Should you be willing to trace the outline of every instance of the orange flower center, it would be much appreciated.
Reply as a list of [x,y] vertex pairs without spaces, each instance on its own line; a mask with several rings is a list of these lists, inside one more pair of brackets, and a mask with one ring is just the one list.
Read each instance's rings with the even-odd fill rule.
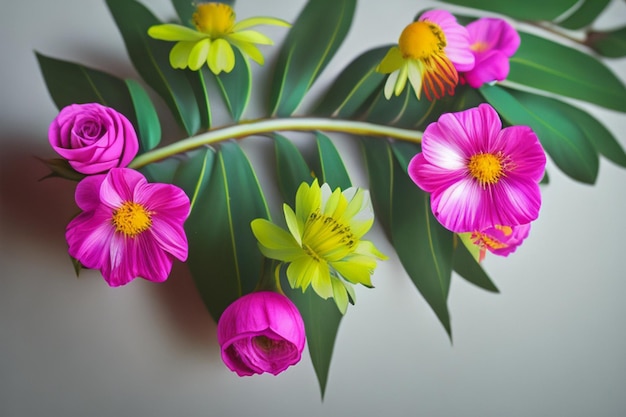
[[483,42],[479,41],[470,45],[470,49],[475,52],[483,52],[488,50],[489,49],[489,45],[487,42]]
[[134,202],[128,201],[123,203],[121,207],[114,211],[113,215],[112,222],[115,227],[117,232],[123,233],[126,237],[135,237],[149,228],[152,224],[151,217],[152,213],[147,210],[141,205]]
[[426,21],[418,21],[408,25],[403,31],[400,36],[398,44],[400,50],[405,58],[424,60],[434,55],[443,54],[443,50],[446,45],[446,39],[444,34],[440,27],[434,23]]
[[197,7],[192,16],[193,23],[198,31],[208,34],[213,39],[222,37],[231,33],[236,19],[235,13],[231,7],[226,4],[220,3],[200,3]]
[[484,153],[480,153],[472,156],[469,161],[467,166],[470,173],[482,186],[496,184],[503,175],[504,171],[503,157],[499,154]]

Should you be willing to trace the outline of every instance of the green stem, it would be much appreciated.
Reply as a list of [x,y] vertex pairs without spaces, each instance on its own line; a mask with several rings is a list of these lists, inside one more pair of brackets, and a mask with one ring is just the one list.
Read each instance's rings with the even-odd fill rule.
[[192,150],[199,147],[230,139],[238,139],[253,135],[263,134],[278,131],[312,131],[316,130],[372,136],[379,136],[420,143],[422,132],[416,130],[393,127],[366,122],[324,118],[297,118],[270,119],[263,119],[251,122],[247,122],[208,131],[200,134],[145,153],[137,157],[129,164],[129,168],[137,169],[150,163],[158,161],[174,155]]

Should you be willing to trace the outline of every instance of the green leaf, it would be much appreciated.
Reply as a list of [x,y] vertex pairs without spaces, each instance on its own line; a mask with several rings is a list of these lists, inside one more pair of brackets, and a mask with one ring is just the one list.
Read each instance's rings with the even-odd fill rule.
[[601,123],[590,114],[576,107],[563,102],[552,103],[552,105],[564,114],[567,118],[581,129],[587,139],[595,149],[599,153],[620,166],[626,167],[626,153],[620,144],[609,130]]
[[328,90],[326,94],[318,105],[313,113],[319,116],[346,118],[352,117],[369,97],[378,89],[386,76],[374,71],[390,47],[392,45],[388,45],[370,50],[360,55],[351,62],[338,76]]
[[154,106],[150,98],[147,93],[139,83],[127,78],[126,83],[134,108],[137,121],[137,132],[140,140],[141,150],[143,152],[153,149],[160,143],[161,137],[161,127],[158,115]]
[[610,2],[610,0],[584,0],[580,6],[570,15],[562,21],[558,22],[558,25],[565,28],[573,30],[583,28],[592,24],[594,21],[606,7]]
[[137,121],[132,99],[126,84],[123,80],[109,74],[74,63],[49,57],[36,53],[40,68],[50,94],[56,106],[60,109],[69,105],[95,102],[112,108],[126,116],[137,129]]
[[213,75],[207,66],[203,66],[198,71],[184,70],[184,73],[194,95],[198,108],[198,113],[200,117],[200,129],[207,130],[211,127],[212,121],[211,108],[209,95],[209,91],[212,86],[208,85],[207,81],[211,81],[213,79]]
[[279,188],[284,201],[293,208],[295,205],[295,199],[296,193],[300,185],[304,182],[308,184],[312,183],[312,177],[311,170],[300,152],[292,142],[283,136],[277,134],[273,134],[275,148],[277,177]]
[[507,15],[518,20],[552,20],[564,13],[576,4],[578,0],[510,0],[506,1],[498,0],[440,0],[447,3],[454,4],[466,7],[491,11],[501,14]]
[[586,183],[593,184],[597,177],[599,161],[598,154],[586,136],[583,130],[561,110],[565,105],[558,100],[525,92],[504,89],[498,86],[486,86],[479,90],[487,100],[500,114],[506,121],[513,125],[529,125],[537,135],[544,148],[558,167],[566,174],[576,180]]
[[86,175],[76,171],[69,163],[66,159],[61,158],[57,158],[47,159],[37,158],[42,162],[52,171],[50,173],[40,179],[40,181],[49,178],[58,177],[74,181],[80,181],[85,178]]
[[189,243],[189,255],[187,263],[200,294],[208,310],[216,321],[227,306],[240,296],[253,291],[263,272],[264,259],[258,248],[256,239],[252,233],[249,223],[256,218],[269,218],[268,209],[257,179],[247,158],[237,143],[233,141],[221,144],[215,158],[209,149],[182,163],[174,182],[190,193],[194,190],[192,196],[193,208],[185,226]]
[[[192,16],[196,9],[198,2],[191,0],[171,0],[172,3],[177,13],[182,24],[190,27],[195,28],[194,24],[193,26]],[[212,0],[212,2],[218,2],[227,4],[233,7],[236,0]]]
[[391,241],[391,211],[394,161],[390,145],[388,140],[382,138],[372,137],[362,137],[361,140],[368,172],[369,188],[371,198],[377,221],[379,221],[383,227],[389,240]]
[[340,323],[343,317],[332,298],[325,300],[320,297],[311,289],[303,293],[300,289],[292,289],[282,273],[283,288],[286,295],[294,302],[302,316],[305,326],[308,348],[312,363],[319,383],[322,400],[325,393],[333,350]]
[[507,80],[531,87],[574,98],[583,100],[622,112],[626,111],[626,89],[620,80],[600,61],[594,57],[577,50],[531,34],[520,32],[521,43],[517,52],[510,60],[510,72]]
[[135,68],[149,86],[153,88],[165,101],[179,123],[188,135],[192,135],[199,130],[201,123],[200,115],[193,88],[190,84],[185,71],[173,69],[169,63],[169,51],[174,44],[153,39],[147,35],[148,28],[161,23],[149,10],[135,0],[106,0],[109,9],[115,20],[125,42],[128,53]]
[[338,187],[344,190],[351,187],[351,181],[349,175],[337,150],[333,143],[327,136],[320,132],[316,132],[316,140],[318,151],[320,171],[319,171],[320,183],[328,183],[332,190]]
[[356,5],[356,0],[309,0],[289,32],[279,54],[271,87],[270,106],[272,115],[282,117],[291,115],[298,107],[306,93],[337,50],[345,37],[350,26]]
[[479,287],[491,292],[499,292],[498,288],[494,284],[481,266],[467,248],[465,244],[455,235],[455,246],[453,258],[453,265],[454,271],[469,282]]
[[[405,169],[400,163],[395,162],[392,184],[393,193],[391,207],[392,212],[391,225],[392,242],[402,264],[416,287],[431,307],[451,339],[451,330],[449,313],[447,303],[451,277],[453,260],[453,233],[442,227],[432,214],[429,195],[418,188],[407,175]],[[396,154],[410,152],[401,159],[407,160],[419,150],[416,145],[413,150],[406,148],[393,149]]]
[[612,58],[620,58],[626,56],[626,26],[610,31],[589,31],[585,42],[587,45],[601,55]]
[[235,66],[230,73],[223,72],[216,76],[215,78],[225,100],[231,115],[234,121],[238,122],[242,116],[248,104],[250,97],[252,85],[252,75],[249,62],[241,53],[237,48],[233,48],[235,56]]
[[147,178],[149,182],[172,183],[180,162],[179,158],[173,157],[157,162],[151,163],[139,169],[140,172]]

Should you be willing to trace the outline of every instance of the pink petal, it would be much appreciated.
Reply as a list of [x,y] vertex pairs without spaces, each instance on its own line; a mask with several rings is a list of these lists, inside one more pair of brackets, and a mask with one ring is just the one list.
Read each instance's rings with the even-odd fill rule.
[[134,191],[137,186],[146,182],[145,177],[140,173],[134,170],[126,168],[115,168],[110,170],[102,184],[100,192],[100,198],[103,203],[113,208],[117,208],[127,201],[133,201]]
[[86,267],[94,269],[100,269],[107,261],[110,243],[114,234],[114,229],[110,222],[110,217],[106,211],[99,210],[95,212],[91,211],[82,213],[73,219],[68,225],[66,229],[66,238],[68,245],[68,253]]
[[149,232],[160,249],[172,255],[182,261],[186,261],[188,254],[188,244],[185,232],[181,223],[171,223],[165,219],[154,216],[152,219],[152,226]]
[[513,178],[525,178],[538,183],[543,177],[545,172],[546,158],[545,152],[542,147],[536,135],[529,126],[511,126],[502,130],[498,136],[496,146],[502,149],[504,154],[510,158],[511,166],[511,170],[507,172],[507,175]]
[[478,88],[486,83],[490,83],[494,81],[501,81],[505,80],[509,72],[509,58],[500,51],[493,50],[476,55],[476,64],[473,69],[463,74],[465,79],[471,87]]
[[78,207],[84,211],[93,211],[99,206],[100,202],[100,198],[99,198],[101,186],[105,178],[105,175],[95,175],[91,176],[88,176],[83,179],[77,184],[75,192],[75,200]]

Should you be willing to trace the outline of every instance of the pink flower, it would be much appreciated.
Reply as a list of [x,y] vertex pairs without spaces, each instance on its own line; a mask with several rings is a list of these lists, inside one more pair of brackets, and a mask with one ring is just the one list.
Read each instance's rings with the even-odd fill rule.
[[68,224],[66,234],[70,255],[79,261],[85,267],[100,270],[105,280],[113,287],[123,285],[138,277],[157,282],[166,280],[171,270],[174,257],[182,261],[186,260],[188,251],[187,240],[183,227],[190,210],[190,201],[181,189],[171,184],[148,183],[142,174],[129,168],[113,168],[105,175],[88,176],[77,185],[75,196],[77,204],[83,211]]
[[471,87],[478,88],[485,83],[505,80],[509,72],[509,58],[515,54],[520,44],[520,36],[512,26],[503,19],[495,18],[481,18],[471,23],[466,26],[470,37],[471,49],[475,58],[475,67],[464,73],[463,77]]
[[68,161],[71,166],[78,172],[89,175],[104,172],[115,167],[126,167],[138,152],[139,144],[134,128],[127,118],[113,109],[96,103],[88,103],[86,104],[75,104],[64,107],[50,125],[48,134],[50,144],[57,153]]
[[268,372],[274,375],[281,373],[290,366],[299,362],[305,345],[305,333],[304,324],[298,309],[286,296],[274,292],[265,291],[251,293],[243,296],[228,306],[221,316],[218,322],[218,341],[221,347],[222,358],[227,367],[241,376],[246,376]]
[[478,107],[456,113],[443,114],[438,120],[427,127],[422,137],[422,151],[409,162],[408,171],[413,181],[425,191],[431,193],[431,205],[434,215],[444,227],[456,233],[481,231],[496,225],[507,225],[514,226],[529,223],[538,217],[541,201],[538,183],[543,176],[546,160],[544,151],[533,131],[528,126],[512,126],[501,130],[501,122],[496,111],[489,104],[482,104]]
[[504,226],[498,225],[479,231],[472,233],[471,240],[481,248],[480,255],[480,260],[483,260],[487,249],[498,256],[507,256],[515,251],[529,235],[530,227],[530,223],[516,226]]

